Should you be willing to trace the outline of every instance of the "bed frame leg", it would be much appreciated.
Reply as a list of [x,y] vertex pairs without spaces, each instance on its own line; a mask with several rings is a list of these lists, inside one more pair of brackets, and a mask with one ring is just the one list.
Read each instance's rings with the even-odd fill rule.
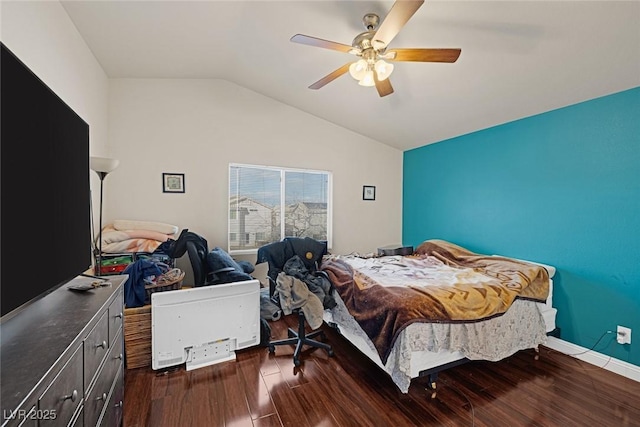
[[437,387],[437,382],[436,384],[438,374],[437,373],[433,373],[429,374],[427,390],[431,391],[431,398],[433,399],[436,397],[437,393],[436,389]]

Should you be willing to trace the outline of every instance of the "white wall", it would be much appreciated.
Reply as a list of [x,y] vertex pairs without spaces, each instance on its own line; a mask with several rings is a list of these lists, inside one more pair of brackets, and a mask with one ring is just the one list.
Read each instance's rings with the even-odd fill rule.
[[[119,168],[104,181],[110,194],[110,202],[106,210],[106,219],[131,219],[167,222],[203,235],[208,241],[210,247],[227,245],[228,180],[229,162],[327,170],[332,171],[334,183],[333,253],[374,252],[378,246],[401,242],[402,152],[226,81],[218,80],[110,79],[109,100],[109,139],[113,155],[121,161]],[[162,172],[185,173],[185,194],[162,193]],[[375,201],[362,201],[362,185],[375,185],[377,189]],[[255,256],[246,259],[255,262]]]
[[[0,5],[0,36],[3,43],[42,80],[64,101],[90,125],[90,155],[108,156],[107,124],[108,79],[103,70],[72,23],[63,7],[56,1],[22,1],[18,2],[2,1]],[[93,205],[97,225],[99,198],[99,180],[95,173],[91,173],[91,185],[93,189]],[[108,203],[108,194],[104,201]]]
[[[378,246],[401,242],[402,152],[225,81],[213,80],[109,80],[58,1],[1,1],[0,5],[0,33],[2,41],[90,125],[91,155],[118,158],[122,163],[105,181],[105,222],[115,219],[136,219],[168,222],[206,236],[210,246],[226,247],[228,164],[232,162],[327,170],[332,171],[334,180],[333,253],[373,252]],[[166,194],[161,191],[161,172],[186,173],[186,194]],[[376,201],[362,201],[362,185],[377,186]],[[91,173],[96,224],[99,182],[96,175]]]

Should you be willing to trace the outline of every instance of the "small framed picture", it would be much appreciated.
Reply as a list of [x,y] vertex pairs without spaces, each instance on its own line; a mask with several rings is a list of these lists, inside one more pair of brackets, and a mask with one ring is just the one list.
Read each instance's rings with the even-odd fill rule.
[[185,182],[184,184],[185,175],[180,173],[162,173],[163,187],[163,193],[185,193]]
[[367,185],[363,186],[363,200],[371,200],[371,201],[375,200],[375,196],[376,188],[375,186],[365,186]]

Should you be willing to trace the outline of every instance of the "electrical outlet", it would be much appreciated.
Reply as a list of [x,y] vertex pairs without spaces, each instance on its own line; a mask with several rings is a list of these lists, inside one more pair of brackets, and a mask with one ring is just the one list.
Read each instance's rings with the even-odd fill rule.
[[618,325],[617,328],[617,342],[620,344],[631,344],[631,329],[629,328]]

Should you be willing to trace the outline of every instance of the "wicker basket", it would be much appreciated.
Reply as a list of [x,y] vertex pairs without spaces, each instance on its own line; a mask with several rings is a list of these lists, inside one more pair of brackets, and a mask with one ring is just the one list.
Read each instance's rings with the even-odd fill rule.
[[151,285],[145,285],[146,295],[146,299],[145,304],[150,304],[151,294],[155,292],[160,292],[181,289],[183,280],[185,275],[185,272],[177,268],[173,268],[166,273],[159,277],[157,279],[155,283]]
[[124,339],[126,368],[131,369],[143,367],[150,367],[152,363],[151,340],[151,305],[146,305],[142,307],[130,308],[125,308],[124,313]]

